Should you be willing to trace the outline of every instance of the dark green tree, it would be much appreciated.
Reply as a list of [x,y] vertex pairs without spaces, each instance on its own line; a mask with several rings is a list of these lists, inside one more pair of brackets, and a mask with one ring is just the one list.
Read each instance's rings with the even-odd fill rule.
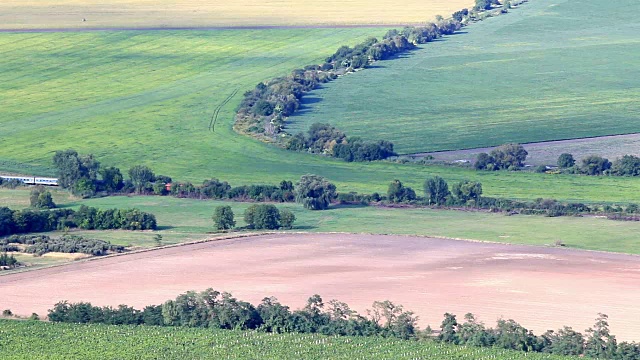
[[444,342],[456,344],[458,343],[458,336],[457,331],[458,323],[456,319],[456,315],[449,313],[445,313],[444,318],[442,322],[440,327],[441,331],[438,337],[439,340]]
[[549,344],[545,349],[545,352],[561,355],[582,355],[584,352],[585,341],[584,336],[580,333],[575,331],[570,327],[566,326],[556,332],[549,330],[543,336]]
[[153,172],[149,167],[142,165],[137,165],[129,169],[128,173],[131,181],[135,189],[136,193],[141,194],[144,190],[148,188],[155,179],[155,176]]
[[455,184],[452,188],[452,192],[454,196],[458,199],[461,204],[467,204],[471,200],[477,201],[482,194],[482,187],[481,183],[465,180]]
[[600,175],[611,168],[612,164],[609,160],[600,156],[592,155],[587,157],[582,160],[582,165],[579,170],[584,174],[589,175]]
[[263,229],[272,230],[280,228],[280,215],[279,211],[275,205],[267,204],[254,204],[245,210],[244,219],[250,229]]
[[387,198],[389,202],[396,203],[406,202],[411,201],[416,199],[416,195],[414,190],[409,187],[405,187],[400,180],[396,179],[390,183],[387,192]]
[[585,355],[594,358],[614,359],[617,349],[617,342],[614,336],[610,333],[607,315],[599,313],[595,325],[585,331],[588,335],[585,345]]
[[315,210],[323,210],[328,208],[331,202],[336,196],[336,187],[326,179],[320,176],[308,174],[302,176],[296,186],[296,202],[302,204],[306,209]]
[[216,207],[212,218],[213,218],[214,225],[217,230],[226,230],[231,229],[235,227],[236,223],[234,219],[234,214],[230,205],[226,205]]
[[119,168],[113,167],[108,167],[100,170],[100,174],[102,178],[102,184],[106,192],[113,193],[119,191],[124,185],[123,181],[124,179]]
[[490,156],[495,160],[495,164],[501,169],[505,169],[514,170],[523,166],[526,159],[528,153],[521,144],[517,144],[511,143],[509,144],[502,145],[495,149],[491,151]]
[[62,188],[73,189],[74,185],[81,179],[84,178],[92,182],[96,181],[100,166],[99,162],[94,159],[93,155],[80,156],[75,150],[70,149],[63,151],[57,151],[53,158],[54,165],[57,170],[58,183]]
[[295,215],[290,211],[286,209],[282,209],[281,211],[280,209],[280,224],[283,229],[292,229],[294,223],[296,219]]
[[623,157],[618,159],[613,162],[611,169],[612,174],[620,176],[640,176],[640,157],[635,156],[631,155],[624,155]]
[[425,199],[426,198],[430,204],[441,205],[445,203],[447,198],[450,194],[447,182],[439,176],[435,176],[434,178],[427,179],[424,184]]
[[30,203],[31,207],[38,209],[51,209],[56,207],[56,206],[53,200],[51,192],[45,189],[44,186],[36,186],[31,190],[30,197]]
[[563,168],[569,168],[575,165],[575,160],[572,154],[566,153],[562,153],[558,158],[557,163],[558,167]]

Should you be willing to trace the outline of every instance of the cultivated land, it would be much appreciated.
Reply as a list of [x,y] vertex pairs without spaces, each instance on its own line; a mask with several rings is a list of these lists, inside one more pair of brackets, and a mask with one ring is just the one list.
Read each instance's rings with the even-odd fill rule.
[[[215,176],[236,185],[255,183],[276,183],[284,179],[295,180],[305,173],[314,173],[327,177],[337,184],[340,191],[385,192],[390,181],[400,179],[418,190],[427,176],[440,175],[449,182],[470,179],[483,182],[485,195],[523,199],[554,198],[561,200],[627,202],[640,190],[640,182],[624,178],[596,178],[505,173],[482,173],[461,169],[385,163],[366,163],[352,164],[312,155],[285,151],[238,134],[232,130],[233,114],[243,91],[250,89],[257,83],[308,64],[318,63],[342,44],[353,44],[371,35],[381,36],[386,30],[378,28],[344,29],[305,29],[197,31],[129,31],[66,33],[0,33],[3,61],[0,65],[0,125],[3,130],[0,139],[0,171],[28,174],[53,175],[51,160],[54,151],[72,147],[82,153],[93,153],[106,166],[115,165],[125,170],[139,162],[150,166],[158,173],[169,175],[178,180],[198,182]],[[237,90],[237,94],[221,110],[213,133],[209,129],[213,113],[220,104]],[[503,18],[518,18],[529,10],[523,8]],[[336,83],[348,81],[359,73],[340,79]],[[361,73],[377,74],[380,69],[370,69]],[[449,37],[444,44],[466,37]]]
[[192,0],[114,0],[100,1],[62,0],[55,1],[41,0],[6,0],[0,3],[0,29],[85,28],[107,28],[206,27],[239,27],[295,25],[299,26],[314,25],[406,24],[422,23],[439,15],[447,16],[453,12],[473,5],[473,0],[408,0],[400,4],[392,3],[387,0],[329,0],[323,1],[301,0],[247,0],[225,1],[208,0],[204,1]]
[[301,359],[390,359],[445,359],[451,360],[464,359],[531,360],[578,359],[573,357],[565,357],[500,350],[451,346],[429,342],[402,341],[376,338],[327,337],[318,335],[283,334],[231,331],[217,331],[203,329],[62,324],[0,320],[0,352],[5,360],[22,359],[100,359],[110,358],[127,359],[157,359],[160,350],[162,359],[199,359],[203,358],[296,360]]
[[213,242],[116,257],[0,277],[0,308],[8,308],[18,315],[43,314],[59,300],[88,301],[96,305],[128,304],[137,307],[160,303],[188,290],[202,290],[210,287],[231,292],[239,298],[255,303],[272,294],[291,307],[302,307],[310,295],[318,293],[326,299],[340,299],[362,313],[373,301],[387,299],[404,305],[419,315],[422,326],[439,324],[445,311],[461,315],[471,312],[490,325],[499,317],[512,318],[538,333],[568,325],[581,330],[592,325],[597,312],[609,314],[612,333],[624,340],[636,340],[640,335],[640,311],[635,301],[640,295],[640,258],[628,255],[585,252],[575,250],[466,242],[462,241],[398,236],[333,235],[285,235],[279,234]]
[[[628,135],[606,136],[593,138],[589,138],[522,144],[528,153],[526,164],[533,165],[556,165],[559,155],[563,153],[571,153],[579,164],[582,159],[592,155],[597,155],[605,157],[612,161],[625,155],[636,155],[640,154],[640,134],[626,134]],[[435,161],[454,162],[458,160],[466,160],[472,163],[476,160],[478,155],[483,152],[489,153],[496,147],[485,147],[472,149],[447,151],[430,153],[422,153],[411,155],[418,159],[429,155],[433,157]]]
[[410,153],[494,146],[509,142],[529,142],[632,133],[640,132],[640,121],[637,114],[640,109],[640,69],[637,60],[640,55],[640,41],[637,35],[640,23],[636,14],[640,9],[640,3],[634,0],[624,0],[608,3],[597,0],[534,0],[507,15],[489,19],[463,29],[464,35],[448,37],[445,41],[427,44],[403,59],[376,64],[376,68],[350,75],[310,94],[305,112],[293,119],[292,132],[305,129],[314,122],[329,122],[348,134],[369,139],[384,139],[392,141],[400,153]]

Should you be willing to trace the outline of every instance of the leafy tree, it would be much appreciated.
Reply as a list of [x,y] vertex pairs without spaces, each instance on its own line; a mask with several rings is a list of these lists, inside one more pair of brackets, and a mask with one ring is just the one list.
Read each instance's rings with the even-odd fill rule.
[[290,211],[286,209],[282,209],[281,211],[280,209],[280,224],[283,229],[292,229],[293,227],[293,223],[295,222],[296,218],[294,214]]
[[584,352],[585,339],[581,333],[575,331],[570,327],[566,326],[556,332],[549,330],[543,336],[550,344],[546,347],[545,352],[562,355],[582,355]]
[[280,213],[276,206],[269,204],[254,204],[245,210],[244,219],[250,229],[267,229],[272,230],[280,228]]
[[497,166],[502,169],[514,169],[519,168],[523,166],[526,159],[528,153],[521,144],[516,144],[512,143],[508,144],[502,145],[495,149],[491,151],[490,156],[494,159]]
[[38,209],[49,209],[57,207],[54,202],[50,191],[46,190],[43,186],[36,186],[31,190],[30,197],[30,203],[31,207]]
[[94,159],[93,155],[81,156],[74,150],[71,149],[63,151],[57,151],[53,158],[53,163],[57,170],[58,183],[63,188],[72,189],[77,182],[83,178],[87,179],[91,182],[95,182],[99,171],[100,165],[98,161]]
[[495,160],[493,157],[486,153],[480,153],[477,157],[477,158],[474,164],[474,168],[477,170],[498,170],[498,169],[495,165]]
[[569,168],[575,165],[575,160],[572,154],[566,153],[564,153],[559,156],[557,163],[558,167],[563,168]]
[[83,198],[88,198],[94,196],[97,190],[95,181],[93,181],[88,178],[83,177],[78,180],[72,187],[72,191],[75,195],[80,196]]
[[14,221],[14,212],[7,207],[0,207],[0,236],[8,235],[12,234],[16,232],[16,225]]
[[389,185],[387,193],[387,197],[389,202],[396,203],[406,202],[411,201],[416,199],[416,195],[414,190],[409,187],[405,187],[400,180],[393,180]]
[[155,177],[153,171],[149,167],[142,165],[137,165],[129,169],[128,173],[131,181],[134,186],[136,193],[140,194],[147,188],[149,187],[151,182],[155,181]]
[[640,176],[640,157],[635,156],[631,155],[624,155],[623,157],[618,159],[613,162],[611,169],[612,174],[620,176]]
[[333,145],[341,143],[346,139],[346,135],[334,127],[328,124],[313,123],[308,131],[307,144],[311,151],[316,153],[331,152]]
[[482,187],[481,183],[464,180],[454,185],[452,189],[452,192],[457,199],[463,204],[467,204],[470,200],[474,200],[476,203],[482,194]]
[[224,205],[216,207],[213,215],[213,219],[214,225],[217,230],[225,230],[232,229],[236,224],[231,206]]
[[612,165],[608,159],[596,155],[592,155],[582,160],[582,165],[580,170],[583,174],[592,175],[602,175],[605,171],[610,169]]
[[447,198],[450,194],[447,182],[439,176],[435,176],[434,178],[427,179],[424,184],[424,188],[425,196],[428,200],[430,204],[441,205],[445,203]]
[[124,179],[119,168],[113,167],[108,167],[100,170],[100,174],[102,178],[102,184],[105,190],[110,193],[116,192],[120,190],[124,185],[123,181]]
[[315,210],[323,210],[328,208],[331,202],[336,196],[336,187],[325,178],[317,175],[308,174],[302,176],[296,186],[296,202],[302,204],[306,209]]
[[445,342],[456,344],[458,343],[458,336],[457,331],[458,323],[456,319],[456,315],[448,313],[444,313],[444,319],[442,322],[440,327],[441,331],[438,337],[439,340]]
[[594,358],[612,358],[615,356],[617,344],[615,337],[610,333],[607,315],[599,313],[595,325],[587,330],[588,337],[585,344],[585,355]]

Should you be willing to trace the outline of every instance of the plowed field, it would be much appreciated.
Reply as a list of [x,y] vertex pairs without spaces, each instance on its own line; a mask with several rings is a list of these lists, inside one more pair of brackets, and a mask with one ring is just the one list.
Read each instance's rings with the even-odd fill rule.
[[122,256],[0,277],[0,307],[22,315],[43,314],[59,300],[86,301],[101,305],[129,304],[137,307],[160,303],[188,290],[203,290],[208,287],[231,292],[238,298],[257,303],[264,297],[272,295],[294,308],[303,306],[308,296],[318,293],[327,301],[333,298],[345,301],[361,313],[375,301],[388,299],[401,304],[419,314],[422,327],[428,324],[437,328],[445,312],[453,312],[461,316],[470,311],[490,326],[500,317],[513,318],[537,333],[567,325],[581,331],[592,325],[598,312],[609,314],[612,332],[624,340],[640,340],[640,307],[636,306],[640,295],[640,257],[545,247],[534,247],[414,237],[328,234],[279,234],[205,243]]

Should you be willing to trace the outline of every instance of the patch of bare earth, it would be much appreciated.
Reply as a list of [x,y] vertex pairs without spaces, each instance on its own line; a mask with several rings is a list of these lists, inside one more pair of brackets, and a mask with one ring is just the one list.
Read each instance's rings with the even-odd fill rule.
[[258,303],[263,297],[273,295],[292,307],[302,307],[309,296],[318,293],[326,300],[335,298],[346,302],[362,313],[375,301],[388,299],[403,305],[420,316],[420,325],[438,327],[444,312],[452,312],[461,316],[470,311],[492,326],[498,317],[512,318],[538,333],[568,324],[581,331],[592,325],[598,312],[609,314],[612,332],[624,340],[640,340],[640,308],[636,305],[640,296],[640,256],[589,252],[559,248],[533,247],[415,237],[325,234],[278,234],[212,242],[115,257],[0,277],[0,307],[26,316],[34,312],[42,315],[59,300],[88,301],[98,305],[128,304],[138,307],[160,303],[188,290],[203,290],[210,287],[231,292],[240,299]]
[[[619,135],[567,140],[541,142],[525,144],[522,144],[529,154],[526,163],[530,165],[555,165],[559,156],[563,153],[571,153],[578,162],[584,158],[591,155],[599,155],[607,158],[612,161],[617,158],[627,155],[633,155],[640,156],[640,134],[629,134],[627,135]],[[492,151],[495,147],[469,149],[415,154],[411,155],[412,157],[421,158],[431,155],[435,161],[450,162],[468,161],[473,163],[479,154],[483,152],[488,153]]]

